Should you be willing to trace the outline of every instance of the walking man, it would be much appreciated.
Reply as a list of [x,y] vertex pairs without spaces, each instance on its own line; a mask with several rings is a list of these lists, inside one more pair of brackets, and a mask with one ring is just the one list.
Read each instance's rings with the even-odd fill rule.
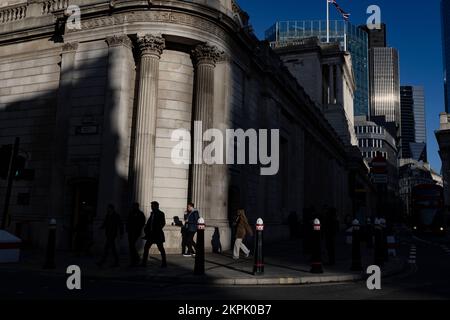
[[197,209],[194,208],[194,204],[190,202],[187,206],[187,213],[185,217],[186,222],[187,226],[186,235],[186,243],[188,250],[189,251],[183,255],[186,256],[195,256],[195,245],[194,238],[195,234],[197,231],[197,225],[199,217],[199,213]]
[[119,266],[119,260],[118,253],[116,247],[116,241],[118,233],[122,238],[123,232],[123,226],[121,218],[119,214],[115,210],[114,206],[110,203],[107,208],[107,213],[101,228],[105,230],[106,240],[103,257],[97,264],[101,267],[105,263],[108,256],[110,249],[113,255],[114,261],[112,267],[116,267]]
[[137,266],[140,261],[140,257],[136,248],[137,241],[138,241],[142,234],[142,231],[145,224],[145,214],[141,211],[139,207],[139,203],[133,203],[132,209],[130,210],[127,222],[127,228],[129,247],[131,266]]
[[151,204],[151,213],[144,230],[146,243],[144,247],[144,252],[143,256],[142,265],[144,268],[147,264],[149,252],[152,245],[156,244],[161,254],[162,263],[161,264],[161,268],[167,268],[166,255],[165,250],[163,244],[165,241],[165,237],[163,229],[166,223],[165,219],[165,215],[159,208],[159,203],[154,200]]
[[250,250],[244,245],[243,241],[248,233],[251,237],[254,234],[248,222],[248,220],[243,209],[239,209],[237,212],[237,216],[234,225],[236,228],[236,237],[234,245],[233,255],[233,259],[238,260],[241,248],[247,258],[250,254]]

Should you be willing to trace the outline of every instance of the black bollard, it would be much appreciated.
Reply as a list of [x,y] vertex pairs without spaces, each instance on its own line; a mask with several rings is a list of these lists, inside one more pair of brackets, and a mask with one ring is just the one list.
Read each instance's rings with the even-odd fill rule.
[[260,217],[257,221],[256,226],[255,248],[253,274],[256,275],[260,275],[264,274],[264,269],[263,248],[263,234],[264,226],[263,221]]
[[375,239],[374,248],[374,264],[380,267],[383,266],[384,262],[383,252],[382,243],[382,229],[380,224],[380,220],[377,218],[375,220],[374,235]]
[[197,227],[197,237],[196,252],[195,259],[194,274],[197,275],[204,275],[205,273],[205,248],[204,243],[205,245],[204,238],[205,226],[205,222],[203,218],[199,218],[198,220]]
[[366,242],[367,248],[372,249],[373,247],[373,228],[370,217],[369,219],[368,217],[367,221],[366,230]]
[[359,222],[356,218],[353,222],[352,233],[352,265],[351,270],[354,271],[362,271],[361,252],[360,244],[361,240],[360,233],[360,226]]
[[320,274],[324,272],[323,269],[322,265],[321,250],[321,227],[320,222],[317,218],[316,220],[315,218],[313,226],[312,241],[312,257],[311,268],[310,272],[316,274]]
[[50,219],[48,228],[49,230],[48,235],[48,239],[46,251],[46,258],[45,263],[43,267],[45,269],[55,269],[56,267],[55,261],[56,239],[56,220],[54,219]]

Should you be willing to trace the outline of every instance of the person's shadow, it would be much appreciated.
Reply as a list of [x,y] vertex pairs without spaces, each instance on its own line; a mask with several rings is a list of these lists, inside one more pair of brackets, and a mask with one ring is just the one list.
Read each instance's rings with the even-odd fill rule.
[[172,226],[175,226],[182,227],[183,225],[182,221],[180,220],[178,216],[174,216],[176,217],[173,217],[174,223],[173,221]]
[[215,227],[214,233],[213,233],[211,242],[213,253],[222,253],[222,246],[220,240],[220,235],[219,228],[217,227]]

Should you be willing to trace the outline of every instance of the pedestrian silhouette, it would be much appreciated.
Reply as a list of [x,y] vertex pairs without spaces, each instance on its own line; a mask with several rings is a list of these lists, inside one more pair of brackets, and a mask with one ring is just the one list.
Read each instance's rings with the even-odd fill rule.
[[339,222],[338,224],[336,209],[334,208],[327,208],[325,218],[323,223],[326,247],[328,258],[328,265],[335,265],[335,250],[336,236],[339,229]]
[[113,256],[114,260],[113,267],[119,266],[119,260],[118,253],[116,247],[116,240],[118,235],[123,236],[123,226],[121,218],[119,214],[115,210],[114,206],[110,203],[107,208],[107,213],[103,222],[101,229],[105,229],[106,241],[103,255],[101,259],[98,263],[99,266],[101,266],[105,263],[111,249]]
[[144,238],[146,241],[144,248],[144,252],[143,256],[142,265],[144,268],[147,264],[149,252],[152,245],[156,244],[161,254],[162,261],[161,266],[163,268],[167,267],[166,256],[165,250],[163,245],[165,241],[165,237],[163,229],[165,225],[165,215],[159,208],[159,203],[154,200],[151,204],[151,213],[149,218],[144,228],[145,236]]
[[189,251],[183,255],[186,256],[194,256],[195,254],[195,249],[196,245],[194,241],[194,237],[197,231],[197,228],[198,220],[200,216],[199,212],[195,207],[193,203],[189,203],[187,206],[187,210],[185,214],[186,238],[185,242],[188,250]]
[[141,211],[139,207],[139,203],[134,203],[129,213],[127,221],[127,229],[129,246],[130,260],[131,266],[135,266],[139,264],[140,260],[140,257],[136,247],[137,242],[141,236],[143,228],[145,224],[145,214]]
[[244,245],[243,240],[247,234],[253,237],[253,232],[248,222],[248,220],[243,209],[238,209],[236,219],[234,225],[236,228],[236,237],[234,245],[233,256],[235,260],[239,259],[239,255],[241,248],[245,254],[247,258],[251,251]]
[[[174,221],[172,224],[172,226],[176,226],[180,227],[182,242],[181,244],[182,250],[181,254],[184,255],[186,254],[187,242],[187,225],[182,222],[178,216],[173,217]],[[183,215],[186,216],[186,213]],[[186,219],[186,217],[183,218]]]
[[220,240],[220,235],[219,228],[217,227],[215,227],[211,242],[213,253],[220,253],[222,252],[222,248]]

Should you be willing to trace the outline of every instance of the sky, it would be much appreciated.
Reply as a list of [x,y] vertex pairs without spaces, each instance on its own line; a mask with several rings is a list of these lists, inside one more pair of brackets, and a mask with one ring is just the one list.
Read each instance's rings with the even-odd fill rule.
[[[388,46],[398,48],[400,57],[400,77],[401,85],[424,85],[425,94],[427,129],[428,159],[433,169],[440,173],[441,162],[438,152],[438,147],[434,133],[439,127],[439,113],[444,111],[443,67],[441,33],[440,0],[417,1],[401,0],[337,0],[338,4],[345,10],[351,14],[350,22],[356,25],[365,24],[369,16],[366,12],[369,5],[378,5],[381,10],[381,19],[387,26],[387,36]],[[326,19],[326,0],[238,0],[239,5],[250,15],[250,22],[259,38],[263,39],[265,30],[277,21],[296,20],[317,20]],[[330,5],[331,19],[341,19],[340,14]]]

